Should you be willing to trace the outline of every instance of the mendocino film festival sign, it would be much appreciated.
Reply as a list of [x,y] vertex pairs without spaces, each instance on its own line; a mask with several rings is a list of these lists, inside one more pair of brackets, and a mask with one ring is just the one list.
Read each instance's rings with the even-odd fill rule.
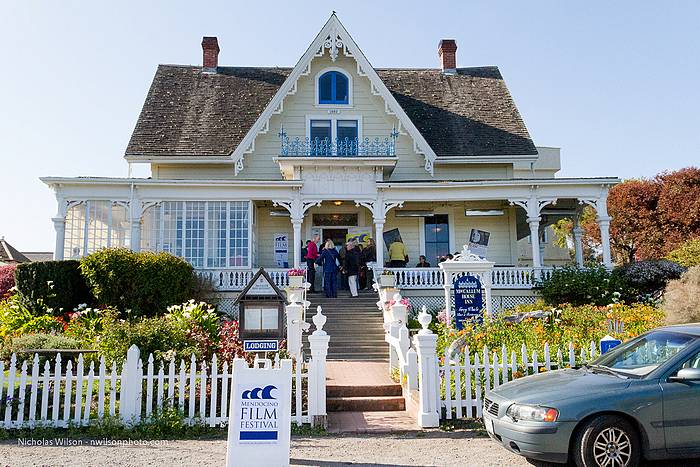
[[226,466],[289,466],[291,425],[291,390],[292,364],[291,360],[282,360],[279,367],[249,368],[247,362],[238,358],[234,362],[233,378],[234,386],[230,402]]

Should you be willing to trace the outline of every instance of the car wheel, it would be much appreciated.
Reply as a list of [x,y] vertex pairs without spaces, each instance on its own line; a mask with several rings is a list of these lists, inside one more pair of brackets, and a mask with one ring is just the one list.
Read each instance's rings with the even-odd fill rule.
[[641,447],[636,429],[626,420],[618,416],[610,415],[605,415],[593,419],[579,430],[575,439],[572,454],[576,465],[580,467],[635,467],[639,465],[641,454]]

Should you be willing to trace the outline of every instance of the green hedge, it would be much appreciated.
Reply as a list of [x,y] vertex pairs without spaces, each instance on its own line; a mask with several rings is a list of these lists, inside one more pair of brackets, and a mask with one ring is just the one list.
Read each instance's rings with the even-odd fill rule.
[[191,265],[182,259],[168,253],[136,252],[121,248],[122,249],[104,249],[86,256],[81,260],[80,269],[99,306],[112,306],[123,312],[129,310],[132,316],[154,316],[165,312],[168,306],[185,302],[193,296],[195,285],[194,271]]
[[71,311],[80,304],[85,303],[89,305],[93,303],[93,298],[87,285],[80,272],[79,261],[73,260],[52,261],[25,263],[19,264],[16,269],[15,276],[16,285],[21,302],[35,314],[45,313],[46,307],[53,309],[53,314],[58,315],[62,314],[61,310],[66,311]]

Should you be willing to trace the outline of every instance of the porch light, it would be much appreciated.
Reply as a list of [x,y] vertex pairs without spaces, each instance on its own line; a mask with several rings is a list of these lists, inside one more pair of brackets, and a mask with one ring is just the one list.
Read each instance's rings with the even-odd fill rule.
[[343,201],[337,200],[338,201],[334,201],[334,205],[337,206],[341,206],[343,203]]
[[504,210],[474,210],[466,209],[465,212],[465,216],[469,217],[488,216],[500,216],[504,215]]

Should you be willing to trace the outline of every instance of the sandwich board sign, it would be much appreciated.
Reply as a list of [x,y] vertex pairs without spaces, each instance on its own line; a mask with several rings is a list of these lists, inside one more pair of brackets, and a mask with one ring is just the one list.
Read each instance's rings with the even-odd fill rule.
[[230,402],[226,463],[227,467],[268,466],[289,466],[290,460],[291,416],[291,392],[292,362],[288,359],[281,360],[278,368],[272,368],[271,362],[267,360],[263,368],[250,368],[244,359],[235,359],[233,365],[233,385]]
[[482,284],[478,278],[470,274],[465,274],[454,281],[455,320],[457,330],[463,329],[464,323],[467,319],[478,317],[480,316],[483,308],[483,295]]

